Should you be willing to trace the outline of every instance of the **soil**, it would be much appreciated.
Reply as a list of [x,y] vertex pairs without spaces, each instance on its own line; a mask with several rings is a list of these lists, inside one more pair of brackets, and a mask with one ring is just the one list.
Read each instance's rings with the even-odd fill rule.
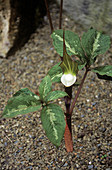
[[[67,153],[65,147],[64,140],[59,148],[56,148],[47,138],[43,130],[40,118],[40,111],[10,119],[0,119],[0,169],[5,170],[43,170],[47,169],[56,170],[90,170],[88,169],[97,170],[111,170],[112,166],[112,102],[112,81],[99,80],[95,74],[90,72],[85,82],[73,113],[72,121],[73,139],[74,149],[72,153]],[[37,89],[42,79],[53,65],[60,61],[60,58],[54,49],[50,35],[50,29],[47,17],[45,16],[43,25],[34,32],[27,43],[13,55],[6,59],[0,59],[0,116],[8,100],[18,90],[26,87],[35,92]],[[69,29],[81,35],[84,31],[81,27],[63,13],[63,26],[65,29]],[[104,65],[112,63],[112,47],[105,56],[100,56],[95,65]],[[52,5],[51,12],[52,10],[53,25],[56,30],[58,27],[59,11],[57,5]],[[79,72],[77,78],[80,83],[85,70],[83,70]],[[55,84],[54,89],[63,89],[63,85]],[[57,101],[62,107],[64,110],[64,102],[63,99]],[[76,93],[77,88],[76,85],[73,89],[74,93]]]

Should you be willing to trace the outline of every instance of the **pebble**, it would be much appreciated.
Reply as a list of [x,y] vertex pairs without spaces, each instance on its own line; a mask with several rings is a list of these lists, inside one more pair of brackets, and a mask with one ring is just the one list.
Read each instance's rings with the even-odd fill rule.
[[91,169],[95,166],[92,165],[88,165],[88,169]]
[[85,115],[81,115],[81,118],[85,117]]
[[64,167],[68,166],[68,163],[66,163],[62,166]]
[[7,142],[5,142],[4,145],[7,146]]

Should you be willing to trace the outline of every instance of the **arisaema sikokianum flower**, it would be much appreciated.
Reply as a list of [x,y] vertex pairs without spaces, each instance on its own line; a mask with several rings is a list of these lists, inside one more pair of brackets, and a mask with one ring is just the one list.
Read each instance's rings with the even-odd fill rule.
[[69,87],[73,85],[76,81],[76,75],[78,71],[78,66],[77,62],[73,61],[71,57],[68,55],[66,50],[65,43],[64,30],[63,33],[63,60],[61,64],[60,65],[63,71],[63,74],[61,78],[61,82],[65,85],[63,86]]

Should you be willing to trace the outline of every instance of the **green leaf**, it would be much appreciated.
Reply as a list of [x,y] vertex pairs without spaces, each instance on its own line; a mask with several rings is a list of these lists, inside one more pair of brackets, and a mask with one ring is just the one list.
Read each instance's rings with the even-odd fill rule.
[[108,65],[104,66],[100,66],[95,68],[90,71],[92,71],[101,75],[105,75],[110,76],[112,77],[112,65]]
[[22,88],[24,89],[21,89],[14,94],[13,97],[22,95],[22,96],[26,95],[25,96],[29,95],[34,97],[38,100],[39,100],[39,96],[35,94],[27,88]]
[[83,63],[78,60],[75,61],[78,63],[78,69],[79,71],[85,67],[86,63],[87,62]]
[[[80,39],[78,35],[71,31],[67,30],[65,30],[65,44],[67,52],[67,54],[71,56],[72,55],[77,55],[83,62],[85,59],[84,60],[85,56],[85,55],[81,45]],[[51,36],[53,40],[53,44],[57,52],[60,56],[63,56],[63,30],[59,29],[61,30],[55,30],[52,34]]]
[[41,108],[41,104],[39,100],[38,101],[38,96],[36,95],[26,88],[24,89],[19,90],[17,93],[15,93],[13,97],[9,99],[7,104],[3,112],[2,116],[5,118],[9,118],[14,117],[21,114],[25,114],[27,113],[36,111]]
[[39,92],[41,100],[43,100],[43,102],[45,98],[51,90],[51,88],[52,84],[51,79],[49,75],[45,76],[47,77],[44,77],[40,84],[39,88]]
[[96,56],[98,56],[100,54],[104,54],[110,47],[110,40],[109,36],[103,34],[94,29],[89,29],[88,32],[84,33],[81,40],[83,48],[87,56],[87,62],[88,60],[90,65],[94,63],[95,60],[94,60]]
[[62,97],[68,96],[68,94],[66,92],[57,90],[55,91],[51,91],[47,96],[45,100],[46,100],[46,102],[52,101]]
[[65,124],[64,113],[60,106],[59,106],[55,104],[50,104],[48,105],[43,107],[42,111],[41,112],[41,119],[43,127],[45,131],[46,135],[49,139],[54,145],[59,146],[61,143],[61,141],[63,137],[65,129]]
[[51,68],[48,72],[49,77],[50,75],[51,80],[53,83],[57,82],[57,83],[61,82],[61,77],[63,73],[62,68],[60,66],[61,62],[58,63]]

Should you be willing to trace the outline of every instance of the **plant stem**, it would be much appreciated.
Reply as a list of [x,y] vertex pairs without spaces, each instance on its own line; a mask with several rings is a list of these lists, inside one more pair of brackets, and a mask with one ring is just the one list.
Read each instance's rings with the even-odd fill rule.
[[[70,112],[70,108],[72,96],[72,86],[68,87],[65,87],[65,92],[69,95],[65,97],[65,101],[66,111],[65,115],[66,117],[66,121],[65,119],[66,123],[65,132],[64,134],[65,144],[67,152],[71,152],[73,151],[73,147],[72,134],[71,120],[71,116],[69,112]],[[63,29],[63,57],[65,56],[67,52],[66,53],[65,38],[64,34],[65,36],[65,32]]]
[[44,0],[45,2],[47,13],[49,20],[50,27],[51,29],[51,33],[52,33],[54,29],[53,26],[51,17],[49,9],[47,0]]
[[72,97],[72,86],[70,87],[65,87],[65,92],[69,95],[65,97],[65,101],[66,111],[65,115],[66,117],[66,121],[68,126],[71,133],[72,135],[71,121],[71,115],[69,114],[70,110],[71,101]]
[[60,11],[59,24],[59,29],[61,29],[62,21],[62,14],[63,4],[63,0],[61,0],[60,7]]
[[66,113],[65,112],[66,119],[65,117],[66,124],[64,136],[65,141],[65,145],[67,152],[73,152],[73,147],[72,134],[71,119],[71,115],[69,114],[71,102],[72,96],[72,86],[70,87],[65,87],[65,92],[70,96],[66,96],[65,99]]
[[70,111],[69,114],[72,115],[73,110],[78,97],[80,93],[83,86],[83,84],[86,78],[87,74],[89,70],[86,66],[86,70],[83,78],[77,92],[74,99],[72,104],[71,105]]
[[66,124],[64,136],[65,142],[65,144],[67,152],[72,152],[73,150],[73,145],[72,136],[72,132],[71,119],[73,110],[78,97],[80,93],[83,86],[83,84],[86,78],[87,74],[89,70],[87,66],[86,65],[86,70],[80,85],[77,92],[72,104],[71,105],[72,93],[72,86],[70,87],[65,87],[65,92],[70,96],[66,96],[65,99],[66,113],[65,112],[66,120]]

